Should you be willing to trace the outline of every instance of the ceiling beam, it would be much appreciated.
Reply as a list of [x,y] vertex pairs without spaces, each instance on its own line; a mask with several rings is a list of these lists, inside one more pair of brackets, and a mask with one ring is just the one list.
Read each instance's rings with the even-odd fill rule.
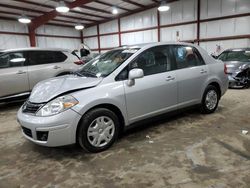
[[124,2],[135,5],[135,6],[143,8],[146,8],[147,6],[133,1],[129,0],[121,0]]
[[80,8],[89,9],[90,10],[99,12],[107,14],[113,14],[109,11],[108,11],[101,9],[89,6],[83,5],[79,7],[82,7]]
[[[60,26],[64,27],[68,27],[72,28],[73,24],[72,26],[63,24],[50,23],[46,23],[46,25]],[[16,19],[12,17],[4,16],[0,16],[0,19],[5,20],[16,21]]]
[[[21,10],[23,11],[36,13],[43,14],[47,14],[48,12],[41,11],[39,10],[33,9],[22,7],[11,5],[4,4],[0,3],[0,6],[3,7],[12,9]],[[96,22],[97,20],[85,18],[79,17],[74,16],[64,15],[61,14],[56,12],[57,13],[56,16],[60,16],[61,17],[74,19],[78,20],[82,20],[92,22]],[[79,22],[81,21],[77,21],[75,22]],[[107,16],[106,18],[108,18]]]
[[[4,11],[0,10],[0,13],[5,14],[13,15],[17,17],[21,16],[20,15],[19,13],[11,12]],[[54,19],[50,21],[58,21],[63,23],[63,22],[67,23],[71,23],[73,25],[77,24],[76,23],[76,21],[71,21],[58,19]],[[28,14],[24,14],[27,16],[32,19],[36,17],[35,15]],[[88,23],[81,21],[82,22],[78,21],[81,23],[87,25]]]
[[[83,15],[87,16],[91,16],[100,18],[105,19],[109,19],[109,17],[102,16],[94,14],[84,12],[84,13],[80,11],[72,10],[70,10],[70,12]],[[50,1],[57,2],[58,2],[58,0],[52,0]],[[65,2],[66,4],[68,3],[66,2]]]
[[[128,16],[129,16],[136,13],[144,11],[150,9],[154,8],[159,6],[159,3],[151,3],[153,4],[145,5],[145,7],[141,7],[122,14],[116,15],[118,16],[112,17],[112,18],[108,20],[102,21],[96,22],[98,23],[88,25],[86,28],[97,25],[98,24],[106,23],[106,22],[114,20]],[[168,0],[168,3],[173,3],[171,2],[180,1],[178,0]]]
[[[47,23],[49,21],[55,18],[55,17],[60,15],[61,14],[56,11],[57,10],[52,10],[52,11],[45,13],[42,15],[33,19],[31,24],[30,25],[30,29],[33,30],[34,30],[40,26]],[[76,0],[70,3],[67,3],[67,5],[70,9],[74,9],[73,8],[81,6],[81,5],[89,3],[93,1],[94,0]],[[70,18],[69,16],[66,17]],[[71,17],[73,18],[72,15]],[[87,20],[86,18],[85,20]],[[88,20],[90,20],[89,18]]]
[[16,9],[21,11],[34,12],[42,14],[46,13],[44,11],[36,10],[28,8],[16,6],[7,4],[4,4],[0,3],[0,7],[8,8],[12,9]]
[[98,0],[95,1],[95,2],[100,4],[112,7],[116,7],[117,8],[128,12],[132,10],[116,5],[115,5],[105,2]]

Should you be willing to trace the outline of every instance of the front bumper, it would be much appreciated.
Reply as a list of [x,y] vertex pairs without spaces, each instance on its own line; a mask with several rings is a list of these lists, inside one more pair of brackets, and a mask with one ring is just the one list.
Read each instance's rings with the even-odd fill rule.
[[[47,117],[40,117],[29,114],[23,113],[21,109],[20,108],[17,115],[17,119],[22,128],[23,135],[29,140],[35,143],[40,145],[52,147],[68,145],[73,144],[76,142],[76,132],[78,123],[81,119],[81,115],[80,115],[71,109],[65,111],[56,115]],[[39,133],[44,133],[42,132],[48,133],[46,141],[39,140]]]

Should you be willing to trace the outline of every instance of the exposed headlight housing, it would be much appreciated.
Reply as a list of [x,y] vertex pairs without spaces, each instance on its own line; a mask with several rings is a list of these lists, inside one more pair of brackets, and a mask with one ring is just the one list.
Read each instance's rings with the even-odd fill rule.
[[38,116],[50,116],[58,114],[66,110],[71,108],[79,103],[74,97],[69,95],[65,95],[57,98],[49,102],[40,109],[36,114]]

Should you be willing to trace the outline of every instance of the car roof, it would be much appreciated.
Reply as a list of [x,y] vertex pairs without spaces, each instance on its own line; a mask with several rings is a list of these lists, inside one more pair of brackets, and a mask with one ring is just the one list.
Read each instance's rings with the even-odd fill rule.
[[72,52],[68,49],[58,48],[46,48],[34,47],[30,47],[28,48],[17,48],[13,49],[1,50],[2,54],[4,51],[4,53],[8,52],[23,51],[39,51],[37,50],[42,51],[59,51],[68,52]]
[[191,43],[179,42],[154,42],[152,43],[147,43],[139,44],[129,45],[125,45],[114,49],[134,48],[144,48],[157,46],[164,45],[187,45],[196,47],[198,46]]

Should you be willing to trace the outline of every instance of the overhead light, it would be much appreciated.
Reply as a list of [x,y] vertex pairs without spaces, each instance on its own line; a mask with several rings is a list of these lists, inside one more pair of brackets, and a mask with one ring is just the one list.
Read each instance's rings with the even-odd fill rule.
[[21,24],[22,23],[27,24],[31,22],[31,19],[24,15],[23,15],[19,17],[18,20]]
[[57,7],[56,6],[56,11],[61,13],[65,13],[69,11],[69,7],[66,6],[64,2],[65,1],[60,1]]
[[118,14],[118,9],[115,7],[113,7],[112,11],[112,15],[113,13],[114,15]]
[[161,1],[161,3],[159,7],[158,8],[158,9],[160,12],[167,11],[171,8],[167,5],[167,4],[165,0]]
[[75,27],[76,30],[80,30],[84,29],[84,26],[81,24],[77,24]]

